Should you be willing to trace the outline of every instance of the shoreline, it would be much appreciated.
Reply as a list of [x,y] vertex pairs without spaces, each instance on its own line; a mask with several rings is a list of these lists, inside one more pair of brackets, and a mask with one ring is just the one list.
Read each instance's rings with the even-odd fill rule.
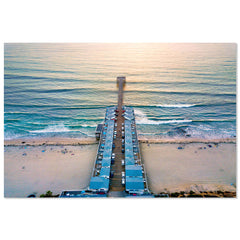
[[[98,144],[98,142],[94,137],[90,138],[78,138],[51,137],[47,138],[23,138],[7,140],[4,140],[4,146],[19,146],[23,145],[30,146],[39,146],[43,145],[50,146],[58,146],[63,145],[67,146],[88,145]],[[156,144],[180,144],[201,143],[236,143],[236,138],[232,138],[212,139],[189,138],[176,138],[172,139],[168,138],[154,138],[156,139],[148,138],[143,138],[139,137],[139,143]]]
[[236,138],[231,138],[213,139],[206,139],[194,138],[190,138],[170,139],[164,138],[166,139],[148,139],[140,138],[139,141],[139,143],[159,144],[163,143],[164,144],[182,144],[187,143],[185,144],[198,143],[236,143]]
[[60,145],[69,146],[87,145],[91,145],[98,144],[98,141],[94,138],[62,138],[54,137],[50,137],[48,138],[25,138],[10,140],[4,140],[4,146],[23,146],[21,145],[28,146],[43,146],[41,145],[50,146],[62,146]]

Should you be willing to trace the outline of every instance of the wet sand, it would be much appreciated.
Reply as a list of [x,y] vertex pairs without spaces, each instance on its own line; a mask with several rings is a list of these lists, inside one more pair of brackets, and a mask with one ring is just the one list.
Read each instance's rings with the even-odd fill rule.
[[38,145],[27,146],[26,144],[10,146],[5,146],[4,151],[4,197],[26,197],[31,194],[37,195],[37,197],[49,190],[53,192],[53,194],[59,194],[63,190],[79,190],[88,187],[94,164],[97,148],[96,144],[89,145],[73,146],[68,144],[66,145],[60,145],[46,146],[46,143],[40,146],[36,143]]
[[148,138],[144,137],[140,136],[142,137],[139,137],[139,142],[142,143],[150,143],[154,144],[161,143],[170,143],[174,144],[191,143],[236,143],[236,138],[229,138],[215,139],[211,139],[193,138],[157,138],[151,137],[149,136]]
[[223,191],[236,192],[236,143],[185,143],[181,142],[181,144],[177,143],[141,143],[142,157],[146,168],[149,187],[154,194],[180,192],[182,191],[187,192],[191,191],[197,193]]
[[36,146],[45,145],[49,146],[51,145],[58,146],[65,145],[65,146],[69,145],[73,146],[80,145],[85,145],[96,144],[98,143],[95,138],[57,138],[53,137],[55,138],[42,138],[22,139],[8,140],[4,140],[4,146],[20,146],[24,145],[29,146]]

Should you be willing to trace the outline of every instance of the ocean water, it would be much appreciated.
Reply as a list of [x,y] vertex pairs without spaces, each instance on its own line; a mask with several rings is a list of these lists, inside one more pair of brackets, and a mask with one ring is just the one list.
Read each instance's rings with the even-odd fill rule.
[[57,43],[6,43],[4,47],[4,127],[5,139],[52,137],[70,137],[79,138],[94,137],[96,125],[103,121],[106,107],[117,105],[117,94],[116,77],[122,75],[126,76],[127,81],[124,92],[124,103],[128,106],[133,106],[135,110],[138,132],[140,137],[163,138],[227,138],[236,136],[236,61],[237,45],[233,44],[163,43]]

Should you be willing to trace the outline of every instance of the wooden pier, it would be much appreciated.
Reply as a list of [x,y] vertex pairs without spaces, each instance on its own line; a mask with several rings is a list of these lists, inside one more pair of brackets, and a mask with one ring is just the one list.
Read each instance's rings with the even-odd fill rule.
[[140,151],[137,134],[135,119],[134,109],[123,105],[123,91],[126,80],[126,77],[117,77],[118,95],[118,102],[117,106],[107,107],[104,123],[98,125],[96,131],[96,137],[99,141],[99,144],[95,163],[93,169],[93,173],[88,188],[80,191],[63,191],[60,197],[153,197],[149,191],[148,188],[146,173],[144,165],[141,160]]
[[122,173],[124,170],[124,166],[122,166],[122,160],[124,160],[124,153],[122,153],[122,127],[124,123],[124,117],[122,116],[123,112],[122,110],[123,100],[123,91],[124,85],[126,80],[125,77],[119,77],[117,78],[118,92],[118,99],[117,112],[118,114],[116,122],[117,126],[116,130],[117,132],[116,138],[113,143],[115,144],[115,148],[114,148],[113,152],[115,155],[115,160],[113,165],[112,163],[112,170],[114,173],[112,178],[110,178],[110,187],[109,192],[113,191],[124,192],[124,187],[122,184]]

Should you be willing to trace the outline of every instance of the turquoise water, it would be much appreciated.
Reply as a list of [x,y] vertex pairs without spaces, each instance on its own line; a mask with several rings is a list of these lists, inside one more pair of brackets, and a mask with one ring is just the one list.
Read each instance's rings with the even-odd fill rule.
[[177,138],[181,137],[214,138],[236,137],[236,44],[196,44],[124,43],[83,43],[79,44],[27,43],[5,44],[4,61],[4,125],[5,139],[45,137],[73,137],[82,138],[94,136],[96,124],[103,122],[106,106],[114,106],[117,102],[117,94],[116,77],[120,75],[126,76],[127,82],[124,93],[124,101],[127,106],[133,106],[135,110],[139,136],[161,138]]

